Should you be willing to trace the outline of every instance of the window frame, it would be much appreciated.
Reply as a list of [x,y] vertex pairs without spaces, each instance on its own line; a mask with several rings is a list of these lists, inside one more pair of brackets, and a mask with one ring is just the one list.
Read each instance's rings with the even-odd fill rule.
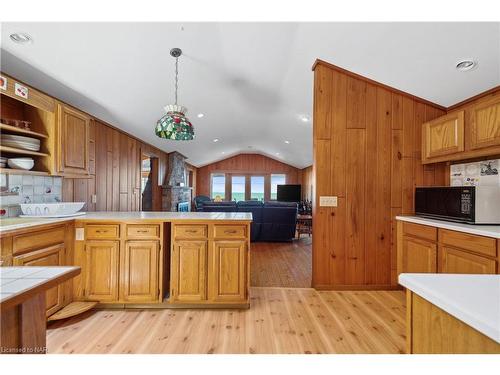
[[211,173],[210,178],[210,199],[215,199],[215,197],[213,195],[213,181],[214,177],[224,177],[224,195],[222,196],[222,200],[225,201],[228,194],[227,189],[227,174],[222,172],[214,172],[216,173]]
[[272,177],[275,176],[283,176],[284,178],[284,184],[287,184],[287,174],[285,173],[271,173],[270,176],[270,182],[269,187],[270,191],[269,196],[269,200],[276,201],[277,199],[277,190],[276,193],[276,197],[274,200],[272,197]]

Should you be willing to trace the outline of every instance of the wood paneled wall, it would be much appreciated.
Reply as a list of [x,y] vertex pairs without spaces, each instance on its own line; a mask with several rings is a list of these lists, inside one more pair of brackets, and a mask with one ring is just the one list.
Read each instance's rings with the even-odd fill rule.
[[[314,69],[314,156],[315,200],[313,204],[313,286],[322,289],[357,289],[386,288],[396,285],[396,247],[394,217],[399,214],[412,214],[414,189],[416,185],[441,185],[445,183],[446,169],[444,164],[429,165],[424,167],[421,163],[421,124],[445,113],[442,108],[346,71],[324,62],[318,62]],[[338,207],[319,207],[319,196],[338,196]]]
[[[63,179],[63,201],[86,201],[88,211],[137,211],[141,209],[141,180],[140,176],[141,162],[141,155],[145,154],[155,159],[157,173],[153,178],[153,210],[157,211],[161,210],[161,185],[166,175],[168,164],[168,154],[148,144],[143,143],[129,135],[95,119],[91,122],[90,137],[90,161],[91,179]],[[96,202],[92,204],[92,197],[96,193]]]
[[287,178],[287,182],[292,184],[299,183],[298,179],[299,175],[299,169],[271,158],[258,154],[238,154],[238,155],[201,167],[197,171],[197,181],[196,186],[197,190],[196,194],[210,196],[210,177],[212,173],[223,173],[268,174],[273,173],[282,174],[286,174]]
[[299,181],[298,181],[301,185],[302,199],[305,200],[313,201],[314,197],[313,192],[314,194],[314,184],[313,165],[299,170]]

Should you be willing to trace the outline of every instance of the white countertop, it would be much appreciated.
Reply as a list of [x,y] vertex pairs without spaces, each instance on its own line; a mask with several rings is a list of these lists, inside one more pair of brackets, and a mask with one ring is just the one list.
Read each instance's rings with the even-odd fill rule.
[[477,235],[495,238],[500,239],[500,225],[476,225],[457,223],[447,221],[431,219],[421,217],[417,216],[396,216],[396,220],[431,226],[446,229]]
[[500,275],[441,274],[403,274],[399,274],[399,283],[413,292],[465,323],[499,343],[500,343]]
[[0,233],[8,231],[22,229],[42,225],[65,222],[76,220],[109,220],[113,221],[132,220],[161,220],[165,221],[180,220],[217,220],[252,221],[252,213],[246,212],[93,212],[82,215],[72,217],[56,218],[12,218],[0,219]]
[[41,285],[49,282],[61,277],[80,268],[71,266],[65,267],[61,266],[47,267],[38,267],[24,266],[22,267],[0,267],[0,303],[3,303],[11,299],[29,291]]

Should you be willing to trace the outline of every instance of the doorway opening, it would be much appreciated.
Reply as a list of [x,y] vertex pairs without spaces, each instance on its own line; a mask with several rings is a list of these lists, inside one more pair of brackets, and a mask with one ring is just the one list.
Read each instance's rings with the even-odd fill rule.
[[151,158],[147,155],[143,154],[141,160],[141,193],[142,211],[152,211],[153,207],[153,198],[152,175],[152,165]]

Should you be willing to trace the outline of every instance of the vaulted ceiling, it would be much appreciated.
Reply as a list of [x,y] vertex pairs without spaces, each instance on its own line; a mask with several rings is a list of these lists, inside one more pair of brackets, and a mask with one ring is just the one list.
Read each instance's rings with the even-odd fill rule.
[[[312,116],[313,73],[310,68],[317,57],[349,70],[444,106],[448,106],[500,84],[500,23],[125,23],[1,23],[1,70],[84,110],[168,152],[176,150],[187,156],[194,165],[201,166],[240,152],[259,152],[298,167],[312,165],[312,121],[303,122],[301,116]],[[179,102],[190,110],[188,115],[196,128],[196,140],[189,142],[164,141],[156,137],[153,131],[156,122],[163,114],[163,105],[173,102],[174,60],[169,54],[171,47],[181,47],[184,53],[180,60]],[[469,57],[479,62],[477,68],[466,73],[455,70],[456,61]],[[8,38],[12,32],[27,32],[33,39],[33,43],[26,45],[15,44]]]

